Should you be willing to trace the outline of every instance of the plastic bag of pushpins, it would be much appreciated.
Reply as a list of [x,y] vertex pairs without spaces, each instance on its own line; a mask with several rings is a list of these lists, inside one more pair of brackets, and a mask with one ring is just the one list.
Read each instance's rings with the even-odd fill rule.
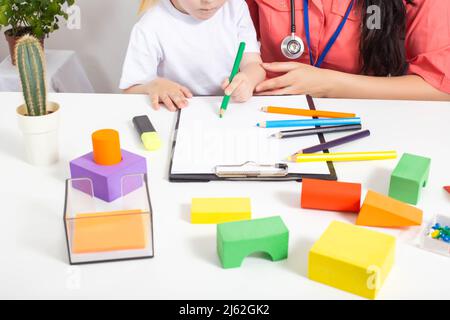
[[152,213],[147,181],[147,176],[142,174],[122,176],[121,183],[121,197],[112,202],[107,202],[95,197],[92,180],[86,178],[76,179],[68,179],[66,183],[66,195],[64,219],[70,264],[79,264],[149,258],[153,258],[153,236]]
[[450,257],[450,217],[442,215],[436,215],[424,228],[419,236],[419,247],[425,250],[449,257]]

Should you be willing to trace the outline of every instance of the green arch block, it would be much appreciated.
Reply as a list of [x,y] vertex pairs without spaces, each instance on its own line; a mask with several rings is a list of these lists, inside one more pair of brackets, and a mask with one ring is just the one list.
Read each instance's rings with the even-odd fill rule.
[[287,259],[288,253],[289,231],[280,216],[266,218],[225,223],[217,225],[217,249],[223,268],[235,268],[240,267],[244,259],[251,254],[258,252],[262,252],[268,254],[273,261],[277,261]]

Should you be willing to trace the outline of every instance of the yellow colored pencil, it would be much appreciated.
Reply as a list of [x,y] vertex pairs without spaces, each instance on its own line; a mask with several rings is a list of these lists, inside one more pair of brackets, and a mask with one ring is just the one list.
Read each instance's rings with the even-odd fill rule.
[[336,162],[351,161],[363,161],[376,160],[397,159],[397,151],[376,151],[374,152],[356,152],[334,153],[306,154],[298,154],[288,157],[288,161],[301,162],[309,162],[332,161]]

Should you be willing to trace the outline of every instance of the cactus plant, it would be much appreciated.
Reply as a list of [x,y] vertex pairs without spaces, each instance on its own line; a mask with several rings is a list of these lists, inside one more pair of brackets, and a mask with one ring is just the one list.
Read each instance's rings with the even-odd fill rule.
[[27,110],[29,116],[41,116],[47,114],[46,108],[47,104],[45,65],[45,60],[43,50],[39,40],[34,37],[29,35],[25,35],[17,41],[16,50],[16,59],[22,85],[23,93]]

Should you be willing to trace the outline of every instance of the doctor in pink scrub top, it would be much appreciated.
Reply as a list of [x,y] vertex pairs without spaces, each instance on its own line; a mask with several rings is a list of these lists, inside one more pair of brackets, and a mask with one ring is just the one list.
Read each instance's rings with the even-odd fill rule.
[[[385,99],[435,100],[450,101],[450,0],[445,0],[247,0],[260,42],[264,66],[270,77],[256,88],[257,94],[307,94],[316,97]],[[304,53],[299,57],[286,56],[282,51],[281,46],[283,39],[292,34],[292,3],[295,9],[295,34],[303,45]]]

